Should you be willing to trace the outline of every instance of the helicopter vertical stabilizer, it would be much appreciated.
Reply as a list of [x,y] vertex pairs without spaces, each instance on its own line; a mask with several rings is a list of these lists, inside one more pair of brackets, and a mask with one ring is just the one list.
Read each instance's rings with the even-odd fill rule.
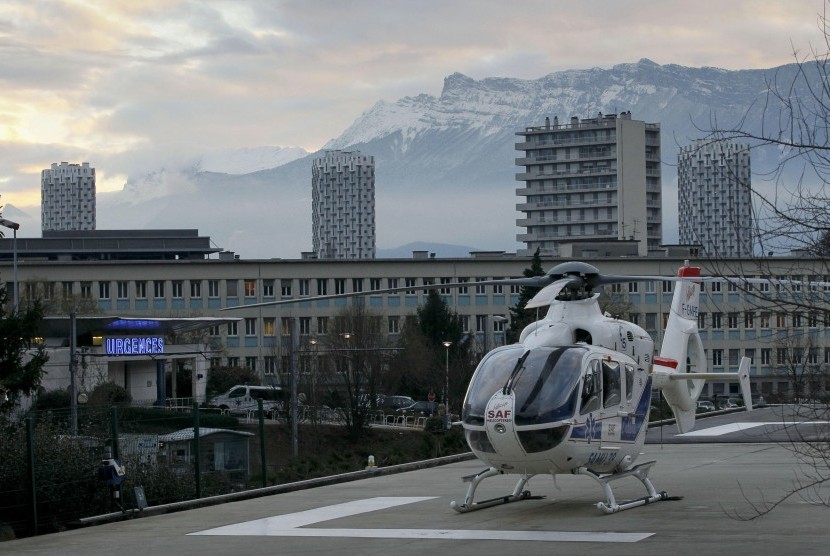
[[[674,415],[680,432],[686,432],[694,427],[697,401],[705,382],[703,379],[692,379],[693,374],[703,374],[707,372],[707,361],[697,325],[700,291],[700,283],[688,280],[676,282],[672,304],[661,347],[660,356],[655,358],[652,371],[655,387],[661,388],[664,396]],[[700,268],[685,266],[678,271],[678,276],[682,278],[700,277]]]
[[692,280],[700,275],[700,268],[685,266],[678,272],[679,277],[693,279],[679,281],[676,286],[670,314],[664,335],[660,356],[654,358],[652,372],[654,387],[662,389],[663,394],[674,414],[679,432],[684,433],[694,429],[697,400],[701,393],[706,380],[720,380],[739,381],[746,409],[751,410],[749,359],[745,357],[741,360],[738,372],[708,372],[706,356],[699,333],[697,324],[700,288],[700,283]]

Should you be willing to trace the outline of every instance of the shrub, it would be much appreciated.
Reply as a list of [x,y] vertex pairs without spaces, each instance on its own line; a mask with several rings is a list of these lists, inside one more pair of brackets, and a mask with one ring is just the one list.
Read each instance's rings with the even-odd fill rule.
[[96,387],[91,393],[89,397],[89,405],[94,406],[102,406],[107,407],[115,405],[129,405],[132,400],[131,396],[126,389],[112,382],[107,382]]
[[71,404],[71,394],[66,390],[59,390],[61,389],[43,392],[38,395],[31,409],[37,411],[41,411],[70,408]]

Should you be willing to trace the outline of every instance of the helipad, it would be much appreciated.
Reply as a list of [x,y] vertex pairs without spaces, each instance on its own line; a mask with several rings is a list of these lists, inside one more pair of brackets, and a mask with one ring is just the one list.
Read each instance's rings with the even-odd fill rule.
[[[603,496],[595,482],[580,476],[534,476],[528,487],[538,498],[464,514],[450,510],[450,502],[465,495],[461,477],[482,469],[482,464],[476,460],[309,489],[2,543],[0,553],[80,555],[99,554],[256,554],[323,554],[405,556],[444,553],[456,556],[479,556],[490,554],[612,553],[616,556],[652,554],[723,554],[736,552],[756,555],[826,553],[830,544],[829,509],[797,495],[786,499],[769,514],[749,521],[761,508],[786,496],[809,468],[802,468],[786,443],[714,442],[713,438],[730,438],[731,434],[723,434],[698,443],[688,436],[679,443],[647,444],[639,462],[657,460],[650,475],[657,489],[683,499],[660,502],[607,516],[594,506]],[[513,489],[514,477],[499,476],[484,482],[479,490],[482,499],[506,494]],[[619,500],[642,495],[638,481],[623,480],[615,488]],[[768,416],[758,421],[776,422]],[[727,424],[713,421],[712,427]]]

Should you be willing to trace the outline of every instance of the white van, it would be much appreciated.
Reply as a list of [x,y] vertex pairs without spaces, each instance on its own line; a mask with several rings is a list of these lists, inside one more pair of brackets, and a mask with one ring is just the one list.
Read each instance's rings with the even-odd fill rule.
[[282,410],[286,394],[279,386],[261,386],[235,385],[226,392],[215,397],[210,400],[210,405],[231,412],[245,412],[258,409],[257,399],[263,399],[263,409],[267,411]]

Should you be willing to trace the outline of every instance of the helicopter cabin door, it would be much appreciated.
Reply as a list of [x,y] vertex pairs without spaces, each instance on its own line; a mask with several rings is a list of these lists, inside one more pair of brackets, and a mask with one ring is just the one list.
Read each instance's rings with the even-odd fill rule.
[[[586,419],[586,438],[589,443],[599,441],[599,449],[613,451],[619,449],[622,424],[621,416],[631,410],[631,389],[623,386],[629,384],[625,365],[609,356],[590,360],[584,379],[579,416]],[[633,382],[633,368],[631,370]]]

